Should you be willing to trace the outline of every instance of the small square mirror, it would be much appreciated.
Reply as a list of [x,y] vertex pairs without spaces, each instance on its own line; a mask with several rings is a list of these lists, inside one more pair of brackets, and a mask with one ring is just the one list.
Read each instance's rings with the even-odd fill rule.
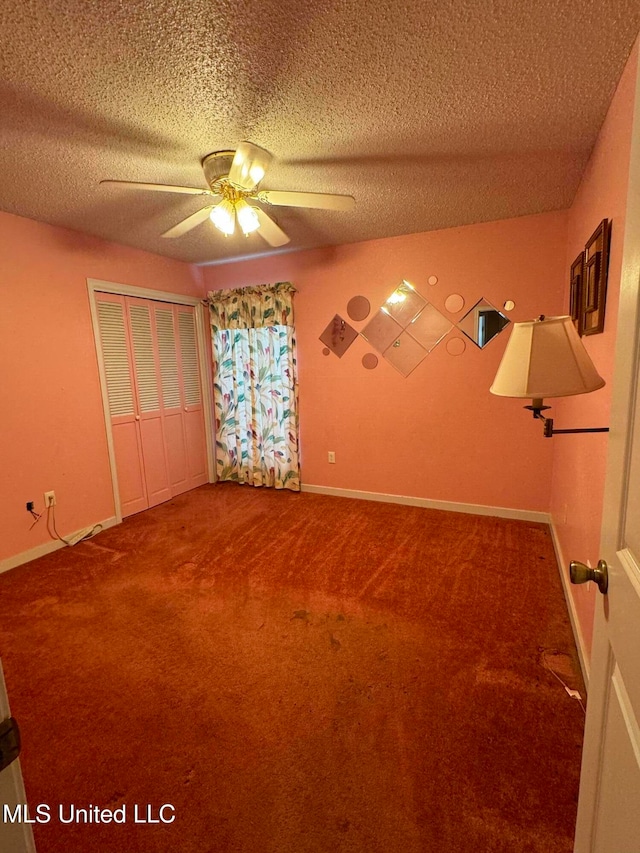
[[384,305],[384,309],[398,324],[404,328],[413,320],[426,304],[427,301],[417,292],[409,282],[403,280],[387,300]]
[[451,329],[453,324],[436,309],[431,304],[427,304],[417,317],[413,320],[405,331],[430,352]]
[[403,329],[390,315],[385,307],[381,307],[376,313],[360,333],[378,352],[383,353],[400,334]]
[[358,336],[357,331],[339,315],[336,314],[333,319],[327,326],[320,337],[320,341],[326,345],[334,354],[341,358]]
[[403,376],[407,377],[427,355],[428,351],[419,343],[406,332],[403,332],[384,353],[383,357],[399,371]]
[[458,328],[479,347],[483,348],[507,326],[511,321],[486,300],[482,297],[457,324]]

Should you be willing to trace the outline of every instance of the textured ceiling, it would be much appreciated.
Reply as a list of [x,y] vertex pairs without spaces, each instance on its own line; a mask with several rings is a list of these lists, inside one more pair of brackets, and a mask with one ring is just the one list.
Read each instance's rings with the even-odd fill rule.
[[359,241],[568,207],[640,25],[638,0],[542,0],[526,4],[509,0],[372,0],[144,0],[5,0],[0,6],[0,209],[188,261],[204,262],[264,252],[269,248],[259,236],[225,238],[207,221],[182,238],[167,241],[158,235],[203,205],[199,197],[136,191],[98,184],[103,178],[205,186],[199,160],[206,154],[249,140],[271,151],[275,158],[261,188],[352,194],[358,202],[354,213],[272,208],[270,214],[291,237],[290,249]]

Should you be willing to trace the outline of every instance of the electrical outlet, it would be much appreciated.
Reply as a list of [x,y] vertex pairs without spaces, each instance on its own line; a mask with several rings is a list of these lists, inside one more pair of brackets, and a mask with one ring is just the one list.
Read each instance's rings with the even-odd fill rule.
[[333,464],[336,462],[335,453],[334,451],[328,451],[328,462]]
[[27,501],[26,504],[26,511],[30,513],[34,512],[34,501]]
[[56,505],[56,499],[54,491],[48,491],[44,493],[44,501],[45,507],[48,507]]

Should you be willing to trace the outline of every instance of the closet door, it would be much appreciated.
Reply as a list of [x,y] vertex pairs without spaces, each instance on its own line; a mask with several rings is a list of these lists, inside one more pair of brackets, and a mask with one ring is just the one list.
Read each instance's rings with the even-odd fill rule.
[[148,506],[152,507],[172,497],[168,471],[168,458],[164,426],[164,413],[160,391],[160,368],[155,326],[150,301],[126,297],[126,301],[129,318],[134,367],[134,378],[136,389],[137,404]]
[[122,515],[127,516],[147,508],[148,504],[139,425],[135,404],[135,390],[132,367],[133,363],[124,297],[108,294],[99,294],[96,303],[111,420],[111,424]]
[[183,492],[203,484],[208,481],[205,429],[194,308],[130,297],[99,293],[96,300],[122,511],[123,517],[155,505]]
[[175,306],[179,332],[180,350],[180,373],[182,380],[183,421],[186,439],[188,488],[193,488],[208,482],[206,441],[203,400],[202,395],[194,309],[186,306]]
[[191,488],[188,476],[187,451],[185,428],[183,421],[183,406],[182,381],[178,350],[176,343],[176,307],[168,304],[155,303],[154,308],[158,345],[163,407],[164,411],[164,431],[167,456],[169,480],[172,495],[176,495]]

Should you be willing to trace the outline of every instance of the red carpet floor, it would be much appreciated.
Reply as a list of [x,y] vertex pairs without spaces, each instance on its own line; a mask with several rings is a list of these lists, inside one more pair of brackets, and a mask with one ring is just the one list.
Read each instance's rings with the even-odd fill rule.
[[[13,713],[21,724],[24,742],[22,764],[30,806],[49,804],[52,821],[33,828],[39,853],[208,853],[464,853],[569,853],[572,848],[583,721],[582,710],[541,662],[546,649],[569,684],[583,689],[548,528],[539,524],[226,484],[203,487],[137,516],[83,544],[63,550],[0,576],[0,646]],[[59,812],[95,806],[125,810],[126,824],[60,823]],[[134,824],[134,807],[155,817],[163,803],[176,808],[173,824]]]

